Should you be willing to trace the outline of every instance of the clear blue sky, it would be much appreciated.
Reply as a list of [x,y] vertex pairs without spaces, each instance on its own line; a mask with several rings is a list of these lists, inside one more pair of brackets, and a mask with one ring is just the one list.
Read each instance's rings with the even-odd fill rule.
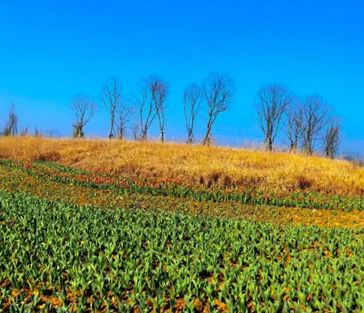
[[[70,135],[72,118],[69,108],[73,94],[86,93],[98,98],[103,84],[114,75],[123,82],[125,95],[132,96],[140,79],[152,74],[157,74],[170,83],[171,92],[168,102],[167,138],[175,140],[184,138],[183,109],[182,95],[184,87],[191,82],[200,82],[212,71],[228,72],[235,80],[236,92],[232,108],[217,121],[215,135],[221,144],[239,144],[249,141],[257,142],[262,139],[253,106],[257,90],[264,84],[277,82],[285,85],[299,95],[320,94],[332,105],[336,114],[341,117],[343,125],[343,152],[364,152],[364,1],[360,0],[286,0],[267,1],[259,0],[186,0],[182,1],[142,0],[117,1],[95,0],[64,0],[60,1],[38,0],[27,1],[13,0],[1,0],[0,5],[0,124],[4,124],[4,115],[12,101],[16,103],[22,126],[36,127],[62,135]],[[95,136],[105,136],[107,132],[107,116],[101,112],[87,129],[87,134]]]

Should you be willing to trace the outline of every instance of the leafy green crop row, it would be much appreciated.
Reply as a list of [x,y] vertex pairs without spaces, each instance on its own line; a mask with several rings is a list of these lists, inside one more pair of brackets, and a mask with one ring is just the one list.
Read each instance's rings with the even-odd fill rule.
[[200,218],[174,214],[160,214],[142,211],[137,207],[127,210],[119,209],[109,210],[83,206],[66,205],[60,202],[55,203],[22,194],[0,191],[0,310],[67,311],[112,311],[129,312],[137,309],[141,312],[162,312],[168,310],[190,312],[208,309],[212,312],[314,312],[363,312],[364,308],[364,235],[362,230],[324,229],[313,227],[278,227],[268,224],[232,220]]

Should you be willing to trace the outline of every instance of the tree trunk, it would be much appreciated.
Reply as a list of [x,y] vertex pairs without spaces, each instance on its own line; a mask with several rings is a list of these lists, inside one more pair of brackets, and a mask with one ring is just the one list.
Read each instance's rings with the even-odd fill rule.
[[160,133],[160,140],[163,144],[165,141],[165,135],[163,129]]
[[194,138],[192,129],[189,129],[188,133],[187,144],[192,144],[194,142]]
[[269,137],[267,141],[267,150],[269,151],[273,151],[273,141],[271,137]]

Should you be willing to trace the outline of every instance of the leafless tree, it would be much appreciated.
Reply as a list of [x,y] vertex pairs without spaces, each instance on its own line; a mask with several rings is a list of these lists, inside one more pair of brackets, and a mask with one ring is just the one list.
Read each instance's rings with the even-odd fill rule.
[[33,135],[34,133],[34,137],[43,137],[43,133],[39,128],[35,127],[34,131]]
[[131,129],[132,133],[132,137],[134,140],[138,140],[139,138],[140,126],[138,122],[134,124]]
[[128,125],[129,124],[131,119],[134,112],[134,109],[128,102],[124,101],[125,102],[121,103],[120,109],[118,113],[117,130],[118,138],[120,139],[124,139],[126,134],[126,130]]
[[260,127],[264,134],[264,140],[266,147],[268,151],[272,151],[275,140],[285,111],[291,102],[291,98],[290,94],[285,87],[276,84],[273,84],[262,87],[258,93],[258,100],[256,105],[260,123]]
[[113,78],[108,84],[104,86],[102,93],[103,101],[103,103],[106,109],[110,115],[110,125],[109,136],[108,134],[109,139],[113,139],[115,136],[115,128],[117,113],[120,104],[121,98],[121,85],[117,79]]
[[336,156],[339,149],[340,141],[340,137],[341,128],[340,123],[336,120],[332,120],[328,128],[327,129],[325,134],[323,138],[323,141],[325,153],[326,156],[332,158],[332,160]]
[[3,135],[6,136],[16,136],[18,132],[18,119],[15,108],[15,104],[13,103],[10,108],[8,115],[8,120],[3,132]]
[[84,138],[85,134],[84,129],[85,127],[90,121],[93,118],[97,108],[97,106],[93,100],[89,96],[85,95],[79,95],[75,96],[72,102],[72,110],[74,114],[75,120],[73,127],[73,138]]
[[156,77],[152,77],[149,81],[149,88],[154,107],[158,118],[160,133],[160,141],[163,142],[165,141],[165,118],[166,100],[168,93],[168,86],[166,82]]
[[313,154],[316,140],[327,123],[327,110],[321,98],[317,96],[310,96],[305,99],[303,106],[303,131],[302,135],[303,143],[303,151],[308,154]]
[[20,135],[21,136],[28,136],[29,134],[29,127],[27,126],[21,130]]
[[156,112],[152,97],[151,98],[149,80],[144,80],[141,85],[140,91],[137,99],[139,115],[140,140],[147,140],[148,134],[149,129],[156,116]]
[[184,106],[185,124],[188,137],[187,138],[187,143],[192,144],[195,140],[194,133],[194,129],[195,121],[199,111],[203,95],[201,87],[196,84],[191,84],[185,89],[184,94]]
[[227,110],[229,106],[233,96],[233,82],[231,78],[227,74],[213,73],[206,79],[204,83],[203,90],[207,106],[208,114],[207,122],[206,131],[204,138],[202,142],[205,145],[210,145],[213,140],[212,133],[212,129],[214,124],[216,120],[219,115]]
[[297,151],[299,147],[300,141],[302,137],[303,127],[303,110],[301,106],[299,105],[297,101],[296,102],[292,102],[290,106],[286,109],[287,125],[286,133],[288,138],[290,147],[290,151]]

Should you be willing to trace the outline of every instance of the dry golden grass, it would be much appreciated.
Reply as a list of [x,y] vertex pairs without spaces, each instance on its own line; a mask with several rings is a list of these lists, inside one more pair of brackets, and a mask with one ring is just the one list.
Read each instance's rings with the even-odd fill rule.
[[2,138],[0,140],[0,158],[9,158],[17,160],[43,160],[56,161],[63,164],[102,173],[116,173],[155,179],[170,180],[187,184],[191,183],[207,185],[215,184],[226,186],[233,184],[242,187],[256,187],[263,190],[288,192],[297,191],[314,191],[328,194],[351,195],[364,196],[364,169],[343,160],[331,160],[315,156],[309,157],[297,154],[281,153],[272,153],[248,150],[216,147],[193,146],[169,143],[168,144],[139,142],[94,140],[47,139],[26,137],[27,138]]

